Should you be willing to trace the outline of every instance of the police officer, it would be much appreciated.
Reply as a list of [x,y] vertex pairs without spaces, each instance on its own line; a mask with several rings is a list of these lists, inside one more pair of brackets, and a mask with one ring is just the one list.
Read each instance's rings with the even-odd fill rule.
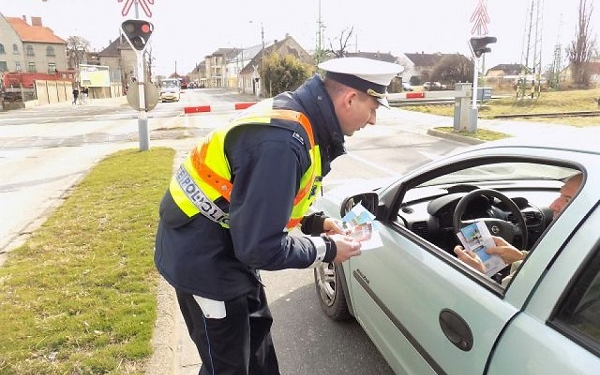
[[[376,121],[376,110],[381,104],[387,107],[386,88],[403,67],[396,64],[361,58],[342,58],[327,61],[319,65],[326,76],[315,75],[294,91],[281,94],[253,105],[225,127],[214,130],[193,149],[174,175],[160,205],[160,218],[156,239],[155,264],[162,276],[175,288],[178,302],[190,335],[197,347],[202,361],[201,374],[235,375],[279,374],[278,364],[270,333],[272,321],[259,271],[310,267],[323,262],[341,262],[360,254],[360,243],[345,235],[336,221],[320,213],[304,216],[320,188],[322,178],[330,171],[330,163],[345,152],[343,138]],[[289,231],[299,225],[304,235],[291,235]]]

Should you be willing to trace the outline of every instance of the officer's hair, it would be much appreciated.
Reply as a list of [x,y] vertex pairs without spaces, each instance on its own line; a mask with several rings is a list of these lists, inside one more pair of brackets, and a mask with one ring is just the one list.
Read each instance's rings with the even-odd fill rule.
[[348,86],[345,85],[326,76],[323,80],[324,85],[326,90],[332,99],[338,96],[343,94],[349,90],[354,90]]

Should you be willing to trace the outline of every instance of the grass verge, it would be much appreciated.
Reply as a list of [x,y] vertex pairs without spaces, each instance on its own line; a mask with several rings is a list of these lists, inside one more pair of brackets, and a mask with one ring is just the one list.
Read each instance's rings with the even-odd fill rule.
[[144,374],[144,363],[152,353],[151,338],[156,317],[156,291],[158,279],[153,262],[153,250],[159,202],[171,176],[174,150],[165,148],[156,148],[143,152],[128,150],[115,153],[98,164],[25,244],[11,252],[6,262],[0,269],[0,373],[8,375],[85,374]]
[[[535,114],[565,112],[582,111],[595,111],[600,109],[597,100],[600,96],[600,89],[590,89],[588,90],[577,90],[546,92],[542,92],[539,98],[535,99],[518,99],[514,96],[506,97],[490,101],[480,108],[479,113],[479,117],[483,119],[489,119],[499,115],[516,114]],[[592,127],[600,125],[597,117],[563,117],[549,118],[545,117],[543,118],[517,118],[521,121],[536,122],[556,123],[580,127]],[[401,107],[403,109],[451,117],[454,115],[454,103],[446,105],[432,105],[410,106]]]
[[492,141],[501,139],[511,137],[511,135],[505,133],[499,132],[478,128],[473,132],[463,131],[455,132],[453,127],[437,127],[433,129],[445,133],[449,133],[456,134],[462,136],[474,138],[484,141]]

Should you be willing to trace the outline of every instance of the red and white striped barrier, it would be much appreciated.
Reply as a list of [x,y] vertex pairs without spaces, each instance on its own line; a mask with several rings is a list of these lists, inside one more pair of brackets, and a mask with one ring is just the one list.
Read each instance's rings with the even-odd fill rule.
[[257,102],[241,102],[239,103],[231,103],[215,105],[204,105],[196,106],[184,107],[184,113],[188,114],[210,112],[226,111],[231,110],[242,110],[247,108],[255,104]]

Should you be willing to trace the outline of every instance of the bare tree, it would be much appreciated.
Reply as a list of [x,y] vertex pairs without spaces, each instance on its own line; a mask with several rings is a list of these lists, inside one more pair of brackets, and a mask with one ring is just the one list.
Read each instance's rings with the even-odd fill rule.
[[[329,40],[330,49],[324,51],[329,54],[333,54],[336,57],[343,57],[347,55],[348,49],[349,41],[353,34],[354,26],[349,29],[347,28],[342,31],[339,37],[334,38],[333,40]],[[339,42],[338,49],[333,47],[334,42]]]
[[439,81],[445,84],[453,85],[458,82],[467,82],[473,79],[473,61],[464,56],[459,54],[453,54],[451,55],[447,55],[442,58],[434,68],[431,74],[431,81]]
[[67,40],[67,52],[69,67],[72,69],[77,69],[82,62],[86,52],[89,52],[90,44],[88,40],[82,37],[78,36],[70,36]]
[[592,58],[596,48],[596,40],[591,34],[591,18],[593,11],[593,0],[590,4],[587,0],[579,0],[578,19],[575,38],[566,50],[571,66],[571,75],[574,83],[586,86],[589,82],[591,73],[588,65]]

